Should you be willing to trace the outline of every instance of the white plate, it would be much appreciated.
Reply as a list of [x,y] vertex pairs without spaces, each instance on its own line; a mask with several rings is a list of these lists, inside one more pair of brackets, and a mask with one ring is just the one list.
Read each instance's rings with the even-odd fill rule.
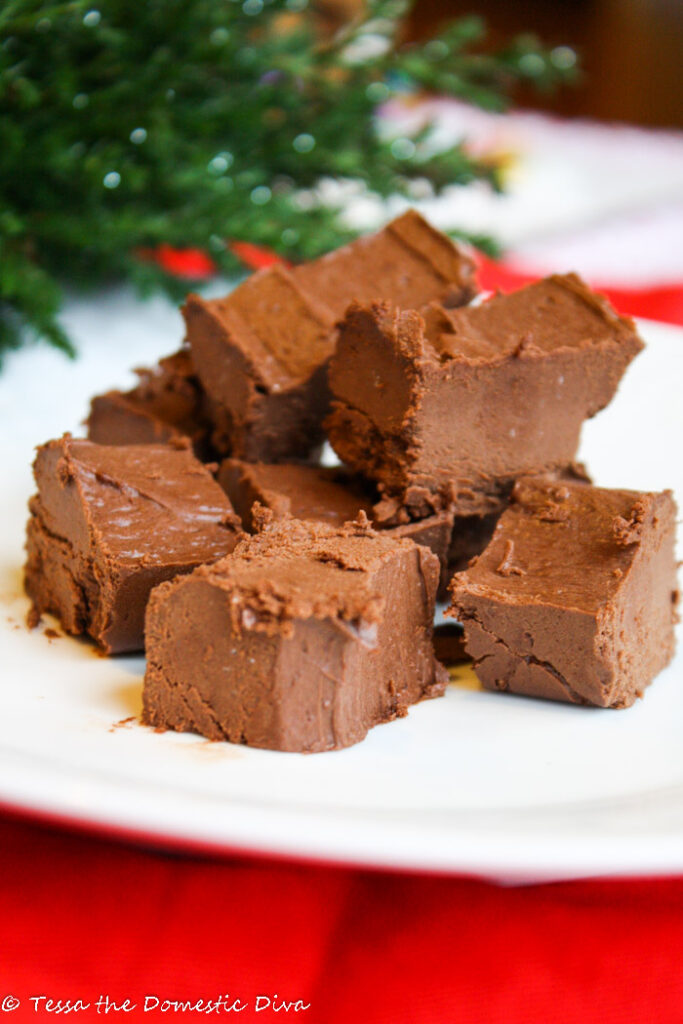
[[[195,844],[366,864],[464,872],[505,879],[541,879],[603,875],[683,872],[683,656],[679,655],[634,708],[620,712],[585,709],[481,692],[466,669],[444,698],[411,709],[408,718],[374,729],[362,743],[346,751],[310,756],[274,753],[208,742],[192,735],[158,734],[126,718],[139,714],[143,659],[132,657],[104,660],[87,643],[25,630],[27,603],[21,592],[22,548],[32,446],[69,428],[76,430],[90,394],[130,380],[125,368],[173,350],[179,337],[177,313],[160,301],[142,308],[124,294],[70,307],[66,323],[82,344],[82,357],[73,365],[45,347],[12,355],[0,380],[2,428],[3,506],[0,545],[0,802],[15,807],[150,837],[171,844]],[[582,453],[596,479],[606,485],[650,490],[672,486],[683,500],[682,437],[683,330],[646,322],[641,327],[649,346],[630,368],[613,404],[586,427]]]

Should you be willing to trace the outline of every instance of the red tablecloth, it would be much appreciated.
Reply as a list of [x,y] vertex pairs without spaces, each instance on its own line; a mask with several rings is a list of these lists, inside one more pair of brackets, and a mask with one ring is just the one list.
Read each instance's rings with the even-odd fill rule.
[[[107,1019],[191,1019],[221,1016],[242,1020],[294,1019],[323,1024],[358,1022],[466,1024],[679,1024],[683,1018],[683,880],[573,883],[505,888],[474,880],[379,873],[241,859],[217,860],[152,852],[30,825],[5,822],[2,827],[0,1001],[10,994],[22,1004],[7,1020],[47,1018],[47,1013],[36,1014],[31,996],[90,1001],[90,1010],[68,1016],[95,1020],[99,997],[138,1004],[135,1013],[108,1013]],[[164,1000],[215,1001],[220,995],[249,1005],[239,1014],[162,1011]],[[306,1011],[255,1010],[275,997],[310,1005]]]
[[[155,852],[6,819],[0,819],[0,1019],[174,1019],[301,1020],[317,1024],[417,1022],[421,1024],[680,1024],[683,1020],[683,879],[588,882],[505,888],[474,880],[370,872],[236,858],[222,859]],[[666,315],[662,308],[662,290],[629,294],[620,304],[624,311],[683,322],[683,290],[666,288]],[[89,1002],[87,1009],[48,1013],[47,999]],[[487,287],[515,285],[518,279],[485,268]],[[201,1001],[201,1009],[176,1008],[173,1001]]]

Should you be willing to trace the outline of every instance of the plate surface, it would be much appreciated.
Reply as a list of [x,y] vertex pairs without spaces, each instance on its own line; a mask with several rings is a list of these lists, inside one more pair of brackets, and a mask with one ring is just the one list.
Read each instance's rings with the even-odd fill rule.
[[[618,712],[564,706],[482,692],[469,669],[460,669],[445,698],[412,708],[407,718],[372,730],[364,742],[346,751],[310,756],[274,753],[214,743],[190,735],[158,734],[138,724],[143,658],[101,659],[88,643],[45,634],[52,621],[29,634],[23,623],[28,604],[21,591],[22,548],[33,446],[70,428],[76,434],[92,393],[132,383],[128,367],[150,362],[178,346],[179,314],[159,300],[142,307],[124,293],[70,306],[64,318],[82,354],[75,364],[44,347],[13,354],[0,378],[3,482],[2,527],[0,534],[0,803],[146,836],[171,845],[195,844],[382,866],[453,871],[512,880],[683,872],[683,653],[660,676],[636,707]],[[683,504],[683,404],[683,330],[642,321],[647,348],[630,367],[613,404],[585,427],[581,455],[596,480],[605,485],[644,489],[672,487]]]

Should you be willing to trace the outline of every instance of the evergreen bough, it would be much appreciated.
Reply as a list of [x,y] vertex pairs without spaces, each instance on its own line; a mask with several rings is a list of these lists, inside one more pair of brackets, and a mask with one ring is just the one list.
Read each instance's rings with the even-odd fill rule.
[[186,287],[147,255],[161,245],[206,249],[222,272],[232,275],[244,268],[228,243],[236,239],[264,245],[293,260],[315,257],[353,237],[334,207],[317,200],[315,188],[324,178],[352,179],[379,196],[412,195],[418,181],[438,192],[445,186],[483,180],[499,188],[498,167],[469,153],[463,144],[435,153],[426,128],[408,137],[388,138],[375,116],[378,105],[397,94],[428,90],[455,96],[490,110],[502,110],[515,86],[527,82],[547,90],[575,75],[573,52],[564,47],[546,51],[533,37],[518,37],[497,53],[483,49],[484,27],[477,17],[460,18],[434,39],[407,45],[401,39],[410,3],[399,0],[368,0],[360,16],[329,38],[322,38],[315,14],[300,0],[73,0],[69,2],[6,0],[0,5],[0,356],[34,334],[69,352],[72,348],[57,319],[64,284],[71,289],[130,279],[145,293],[160,286],[176,296]]

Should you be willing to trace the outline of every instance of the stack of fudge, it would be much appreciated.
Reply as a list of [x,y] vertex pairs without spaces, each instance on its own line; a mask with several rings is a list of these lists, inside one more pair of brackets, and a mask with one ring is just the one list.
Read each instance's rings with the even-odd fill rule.
[[[222,300],[189,295],[185,307],[186,338],[179,352],[142,371],[132,392],[110,391],[93,399],[86,441],[66,435],[39,448],[34,467],[38,490],[30,504],[26,582],[34,622],[45,612],[56,614],[71,634],[88,634],[106,654],[146,649],[143,720],[156,727],[198,732],[213,739],[289,751],[331,751],[359,741],[373,725],[405,715],[410,703],[443,694],[448,676],[434,654],[433,622],[436,598],[452,598],[447,613],[464,626],[464,645],[485,688],[603,707],[629,706],[673,655],[676,598],[673,495],[596,488],[575,460],[582,423],[609,403],[627,366],[643,346],[633,325],[573,274],[549,277],[509,295],[479,297],[470,255],[410,210],[382,230],[310,263],[257,272]],[[319,464],[325,438],[342,461],[337,467]]]

